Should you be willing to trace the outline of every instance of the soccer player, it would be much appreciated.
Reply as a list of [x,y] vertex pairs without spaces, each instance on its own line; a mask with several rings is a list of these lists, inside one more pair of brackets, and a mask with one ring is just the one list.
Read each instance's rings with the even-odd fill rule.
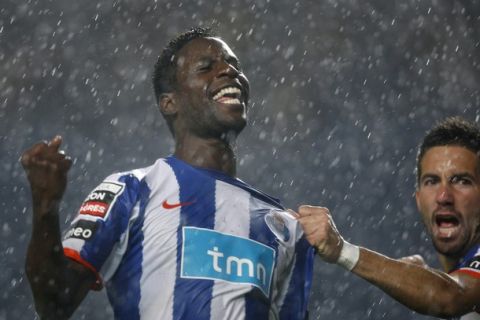
[[480,319],[479,309],[480,303],[480,137],[480,130],[473,124],[459,118],[449,118],[433,128],[425,137],[419,149],[417,161],[417,179],[416,202],[439,258],[443,271],[428,267],[420,255],[396,259],[389,258],[373,251],[346,242],[339,233],[327,208],[308,206],[300,206],[298,219],[303,227],[308,241],[315,246],[320,256],[328,262],[337,263],[377,286],[406,306],[420,313],[447,318],[464,316],[460,319]]
[[153,79],[158,105],[175,139],[175,154],[160,159],[148,167],[110,175],[88,195],[62,240],[59,227],[59,203],[64,192],[71,161],[60,150],[61,138],[57,136],[48,143],[40,143],[25,152],[22,159],[31,187],[33,199],[33,231],[27,254],[26,269],[35,300],[36,310],[43,319],[69,318],[91,288],[98,289],[105,285],[116,319],[306,319],[314,250],[302,236],[303,232],[297,220],[285,210],[278,200],[253,188],[236,177],[236,164],[233,143],[246,124],[249,95],[249,83],[242,71],[238,59],[227,44],[204,29],[197,28],[185,33],[170,42],[156,62]]

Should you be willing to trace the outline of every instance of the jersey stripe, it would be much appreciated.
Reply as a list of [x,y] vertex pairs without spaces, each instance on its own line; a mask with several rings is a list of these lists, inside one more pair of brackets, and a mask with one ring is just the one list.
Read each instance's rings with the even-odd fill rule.
[[[303,237],[296,244],[295,253],[295,264],[291,276],[288,290],[282,306],[281,305],[280,319],[301,319],[301,315],[307,314],[308,302],[312,279],[313,271],[314,250]],[[299,252],[307,252],[307,254],[296,254]],[[303,293],[297,292],[303,287]]]
[[155,170],[161,174],[149,175],[145,179],[152,191],[148,206],[147,206],[144,226],[142,231],[145,236],[143,245],[144,249],[144,262],[142,266],[142,287],[140,309],[142,319],[154,319],[171,320],[173,316],[173,294],[176,277],[177,257],[177,232],[180,221],[180,207],[166,210],[161,204],[167,200],[172,203],[179,203],[178,183],[171,167],[164,161],[158,161]]
[[174,291],[174,298],[173,319],[193,320],[202,319],[210,319],[210,305],[212,294],[213,280],[207,280],[197,281],[190,279],[184,279],[180,277],[182,253],[180,245],[183,241],[183,233],[182,227],[188,225],[188,226],[212,229],[214,228],[215,207],[215,181],[201,172],[173,158],[168,158],[167,162],[173,169],[179,185],[179,202],[190,202],[194,201],[196,205],[190,205],[181,207],[180,216],[180,224],[177,234],[177,258],[176,279]]
[[[264,221],[264,216],[271,210],[267,209],[259,209],[260,205],[258,199],[251,197],[249,205],[250,206],[249,210],[251,214],[249,238],[267,245],[275,249],[278,254],[278,243],[276,240],[275,236],[268,228]],[[255,288],[252,292],[245,297],[246,303],[246,319],[269,319],[271,304],[270,299],[273,294],[273,289],[270,290],[270,296],[266,297],[259,289]],[[266,279],[271,282],[270,288],[273,288],[274,279]],[[278,264],[278,255],[274,258]],[[276,266],[274,270],[278,270]]]
[[[250,196],[248,192],[241,190],[229,184],[222,181],[217,181],[216,186],[216,205],[215,230],[220,232],[248,238],[250,218],[248,214]],[[245,319],[244,302],[243,294],[247,293],[250,289],[250,285],[244,285],[222,281],[215,281],[213,289],[211,305],[211,319],[223,319],[226,313],[235,319]]]
[[135,320],[140,318],[139,304],[141,296],[140,289],[141,291],[140,280],[142,273],[143,249],[143,243],[144,235],[142,231],[142,227],[144,222],[145,210],[150,194],[150,190],[145,181],[132,180],[133,176],[122,176],[119,181],[124,181],[132,187],[127,195],[131,201],[139,202],[139,213],[137,218],[131,226],[129,232],[128,246],[124,257],[111,281],[108,282],[108,295],[113,307],[114,313],[116,319]]
[[202,168],[197,169],[205,172],[209,175],[214,178],[232,185],[242,189],[248,192],[253,196],[258,199],[273,206],[280,208],[284,208],[280,203],[279,199],[270,196],[261,191],[260,191],[245,183],[242,180],[233,178],[221,172]]

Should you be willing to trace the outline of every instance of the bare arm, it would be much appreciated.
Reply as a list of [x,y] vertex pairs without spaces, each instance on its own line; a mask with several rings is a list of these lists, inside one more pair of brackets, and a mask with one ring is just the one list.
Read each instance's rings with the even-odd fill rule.
[[474,277],[458,274],[451,276],[441,271],[417,264],[410,263],[400,260],[391,259],[368,249],[361,248],[359,261],[352,272],[372,283],[403,304],[416,311],[425,314],[441,317],[459,316],[474,311],[476,305],[480,300],[480,281]]
[[[402,259],[396,260],[364,248],[360,248],[360,254],[359,259],[352,272],[380,288],[401,303],[417,312],[439,317],[449,317],[462,315],[475,310],[476,304],[480,302],[480,280],[470,276],[461,274],[449,275],[443,272],[428,267],[416,258]],[[319,254],[325,261],[333,263],[338,260],[344,241],[337,230],[328,209],[319,207],[303,206],[299,208],[299,221],[303,226],[307,240],[316,247]]]
[[33,221],[32,234],[27,251],[26,264],[26,272],[34,297],[36,309],[42,319],[65,319],[70,316],[83,299],[95,280],[93,273],[85,267],[69,259],[64,256],[59,225],[59,214],[58,207],[66,187],[67,173],[71,165],[71,160],[59,151],[61,139],[58,135],[48,143],[38,143],[23,153],[21,161],[26,172],[31,188],[33,207]]

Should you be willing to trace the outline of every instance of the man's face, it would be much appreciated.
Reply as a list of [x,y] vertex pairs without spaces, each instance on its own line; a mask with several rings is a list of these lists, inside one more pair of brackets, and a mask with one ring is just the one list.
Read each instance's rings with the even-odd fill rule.
[[439,253],[451,258],[460,258],[479,239],[480,213],[480,188],[479,159],[477,155],[464,147],[456,146],[438,146],[428,150],[421,161],[421,174],[418,188],[416,195],[417,206],[422,215],[426,227],[432,238],[434,246]]
[[182,130],[189,130],[203,136],[218,136],[232,131],[237,134],[246,126],[246,115],[249,96],[249,82],[241,71],[238,59],[226,43],[217,38],[198,38],[189,42],[180,50],[177,62],[177,84],[175,90],[175,96],[176,102],[179,107],[177,118],[177,123]]

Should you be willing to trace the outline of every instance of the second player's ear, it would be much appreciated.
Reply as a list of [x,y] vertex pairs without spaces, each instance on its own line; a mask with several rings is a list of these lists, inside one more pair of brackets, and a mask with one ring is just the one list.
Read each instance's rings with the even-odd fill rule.
[[173,93],[163,93],[165,94],[161,94],[159,101],[159,107],[162,114],[170,116],[174,115],[178,112],[177,106],[175,102],[174,95]]

